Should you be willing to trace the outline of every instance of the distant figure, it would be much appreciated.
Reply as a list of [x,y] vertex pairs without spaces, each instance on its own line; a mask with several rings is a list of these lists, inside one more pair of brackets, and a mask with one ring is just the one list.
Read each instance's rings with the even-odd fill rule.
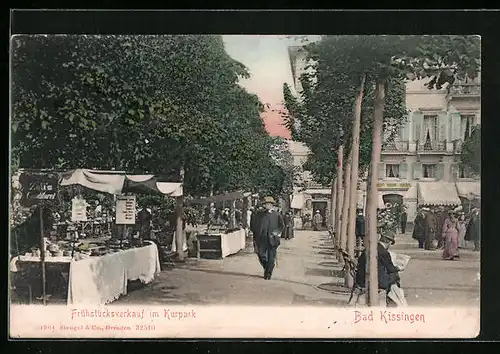
[[465,241],[465,236],[467,227],[467,223],[465,219],[465,213],[463,212],[459,212],[458,217],[458,222],[459,240],[458,244],[459,248],[461,248],[465,249],[467,246],[467,241]]
[[364,218],[362,209],[358,209],[355,224],[355,234],[357,239],[363,239],[365,235],[365,218]]
[[313,230],[315,231],[319,231],[321,227],[323,220],[323,218],[319,210],[316,210],[315,214],[313,217]]
[[421,249],[425,248],[424,247],[425,231],[425,210],[423,210],[428,208],[419,208],[417,212],[417,214],[414,221],[414,226],[413,231],[412,238],[418,241],[418,247]]
[[424,249],[427,250],[431,250],[434,248],[433,245],[433,240],[436,239],[436,216],[434,212],[426,208],[425,215],[425,219],[424,226],[425,224],[424,235]]
[[150,232],[151,228],[152,214],[144,207],[138,214],[138,218],[140,229],[140,238],[145,239],[150,239]]
[[438,249],[442,249],[444,245],[444,240],[442,237],[443,233],[443,229],[444,223],[448,216],[447,212],[443,206],[441,206],[437,209],[436,216],[436,234],[438,242],[437,247]]
[[404,234],[406,233],[406,231],[408,215],[406,211],[406,208],[403,207],[400,217],[400,221],[401,233]]
[[283,216],[284,224],[284,228],[281,237],[287,240],[288,240],[291,238],[292,238],[293,218],[290,212],[286,212]]
[[446,260],[454,260],[455,258],[459,258],[459,247],[458,241],[459,237],[458,220],[454,211],[449,212],[449,217],[445,220],[442,231],[442,237],[444,240],[444,248],[442,258]]
[[480,209],[474,207],[471,212],[471,217],[466,231],[465,240],[474,242],[474,251],[480,251],[480,239],[481,235],[480,234],[481,222],[480,213]]

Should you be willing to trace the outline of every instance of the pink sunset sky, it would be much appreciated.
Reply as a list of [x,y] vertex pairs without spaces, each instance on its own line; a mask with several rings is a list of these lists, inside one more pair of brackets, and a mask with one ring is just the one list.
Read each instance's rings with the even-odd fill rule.
[[296,44],[294,40],[290,39],[285,36],[267,35],[228,35],[223,36],[226,50],[232,57],[245,65],[249,70],[251,75],[251,79],[242,79],[239,83],[249,91],[258,95],[262,103],[269,104],[271,109],[265,112],[263,117],[267,130],[270,135],[283,137],[289,139],[291,134],[283,125],[283,119],[277,111],[282,108],[283,98],[283,93],[282,89],[284,82],[292,86],[293,82],[287,50],[288,46]]

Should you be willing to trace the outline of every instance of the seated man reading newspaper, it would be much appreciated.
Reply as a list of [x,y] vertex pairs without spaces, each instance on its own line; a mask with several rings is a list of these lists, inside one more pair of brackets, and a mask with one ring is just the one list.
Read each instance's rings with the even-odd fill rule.
[[[400,281],[399,272],[405,268],[409,260],[409,256],[399,255],[389,251],[389,246],[395,243],[395,236],[393,231],[384,231],[380,238],[377,246],[378,252],[378,283],[379,289],[385,290],[388,297],[396,306],[406,306],[403,292],[400,286]],[[356,269],[355,286],[359,289],[364,289],[366,282],[366,264],[367,260],[366,251],[365,249],[358,259],[358,263]],[[393,257],[396,262],[397,267],[393,261]]]

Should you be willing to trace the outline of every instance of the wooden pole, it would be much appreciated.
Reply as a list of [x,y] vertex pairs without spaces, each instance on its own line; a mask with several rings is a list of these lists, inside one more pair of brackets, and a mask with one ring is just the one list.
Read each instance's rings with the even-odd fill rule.
[[[337,191],[335,219],[335,245],[337,249],[340,247],[341,221],[342,206],[343,190],[342,191],[343,184],[343,178],[342,180],[343,172],[343,145],[341,145],[338,150],[338,154],[337,177]],[[337,252],[337,259],[342,259],[341,255]]]
[[[364,91],[365,77],[364,74],[360,81],[360,85],[357,92],[353,109],[352,145],[351,148],[351,168],[349,202],[349,210],[347,234],[347,251],[351,259],[354,259],[355,251],[355,242],[356,240],[355,229],[356,211],[357,199],[358,173],[359,169],[359,153],[361,109]],[[351,274],[351,270],[348,265],[345,280],[348,288],[352,288],[354,285],[354,279]]]
[[335,225],[336,211],[336,204],[335,206],[337,193],[336,194],[337,186],[337,182],[336,178],[332,178],[331,185],[330,206],[329,225],[332,230],[334,230]]
[[40,230],[41,242],[40,256],[42,271],[42,291],[43,305],[46,305],[46,274],[45,253],[45,246],[44,233],[43,212],[43,207],[41,204],[39,208],[40,212],[40,226],[41,232]]
[[343,251],[346,251],[347,245],[347,229],[349,217],[350,186],[351,166],[352,153],[352,150],[351,150],[346,164],[344,180],[345,181],[343,203],[341,224],[340,246]]
[[385,79],[379,78],[376,83],[374,106],[374,111],[372,145],[371,167],[370,180],[370,203],[367,207],[369,218],[369,233],[368,237],[369,241],[368,258],[369,275],[368,279],[367,306],[378,306],[378,288],[377,247],[378,243],[377,224],[377,204],[378,200],[377,195],[378,191],[377,184],[378,182],[377,167],[380,160],[381,150],[381,141],[383,125],[383,118],[385,99]]
[[[185,261],[184,242],[184,229],[183,227],[184,199],[183,195],[176,198],[176,231],[175,236],[176,234],[176,249],[178,256],[179,261]],[[183,183],[184,181],[184,168],[185,167],[181,166],[180,173],[180,182]]]

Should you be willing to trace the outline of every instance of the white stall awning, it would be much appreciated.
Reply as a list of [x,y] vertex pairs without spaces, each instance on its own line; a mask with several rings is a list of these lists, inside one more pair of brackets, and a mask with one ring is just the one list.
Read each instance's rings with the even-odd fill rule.
[[456,186],[458,194],[460,197],[464,197],[468,199],[479,199],[481,194],[480,191],[480,182],[478,181],[465,181],[461,182],[456,182]]
[[294,209],[302,209],[304,205],[305,200],[304,199],[304,195],[302,194],[294,194],[292,197],[291,204],[291,208]]
[[439,181],[441,182],[418,182],[418,205],[422,205],[437,206],[441,205],[443,206],[462,205],[459,196],[458,196],[456,187],[454,183]]

